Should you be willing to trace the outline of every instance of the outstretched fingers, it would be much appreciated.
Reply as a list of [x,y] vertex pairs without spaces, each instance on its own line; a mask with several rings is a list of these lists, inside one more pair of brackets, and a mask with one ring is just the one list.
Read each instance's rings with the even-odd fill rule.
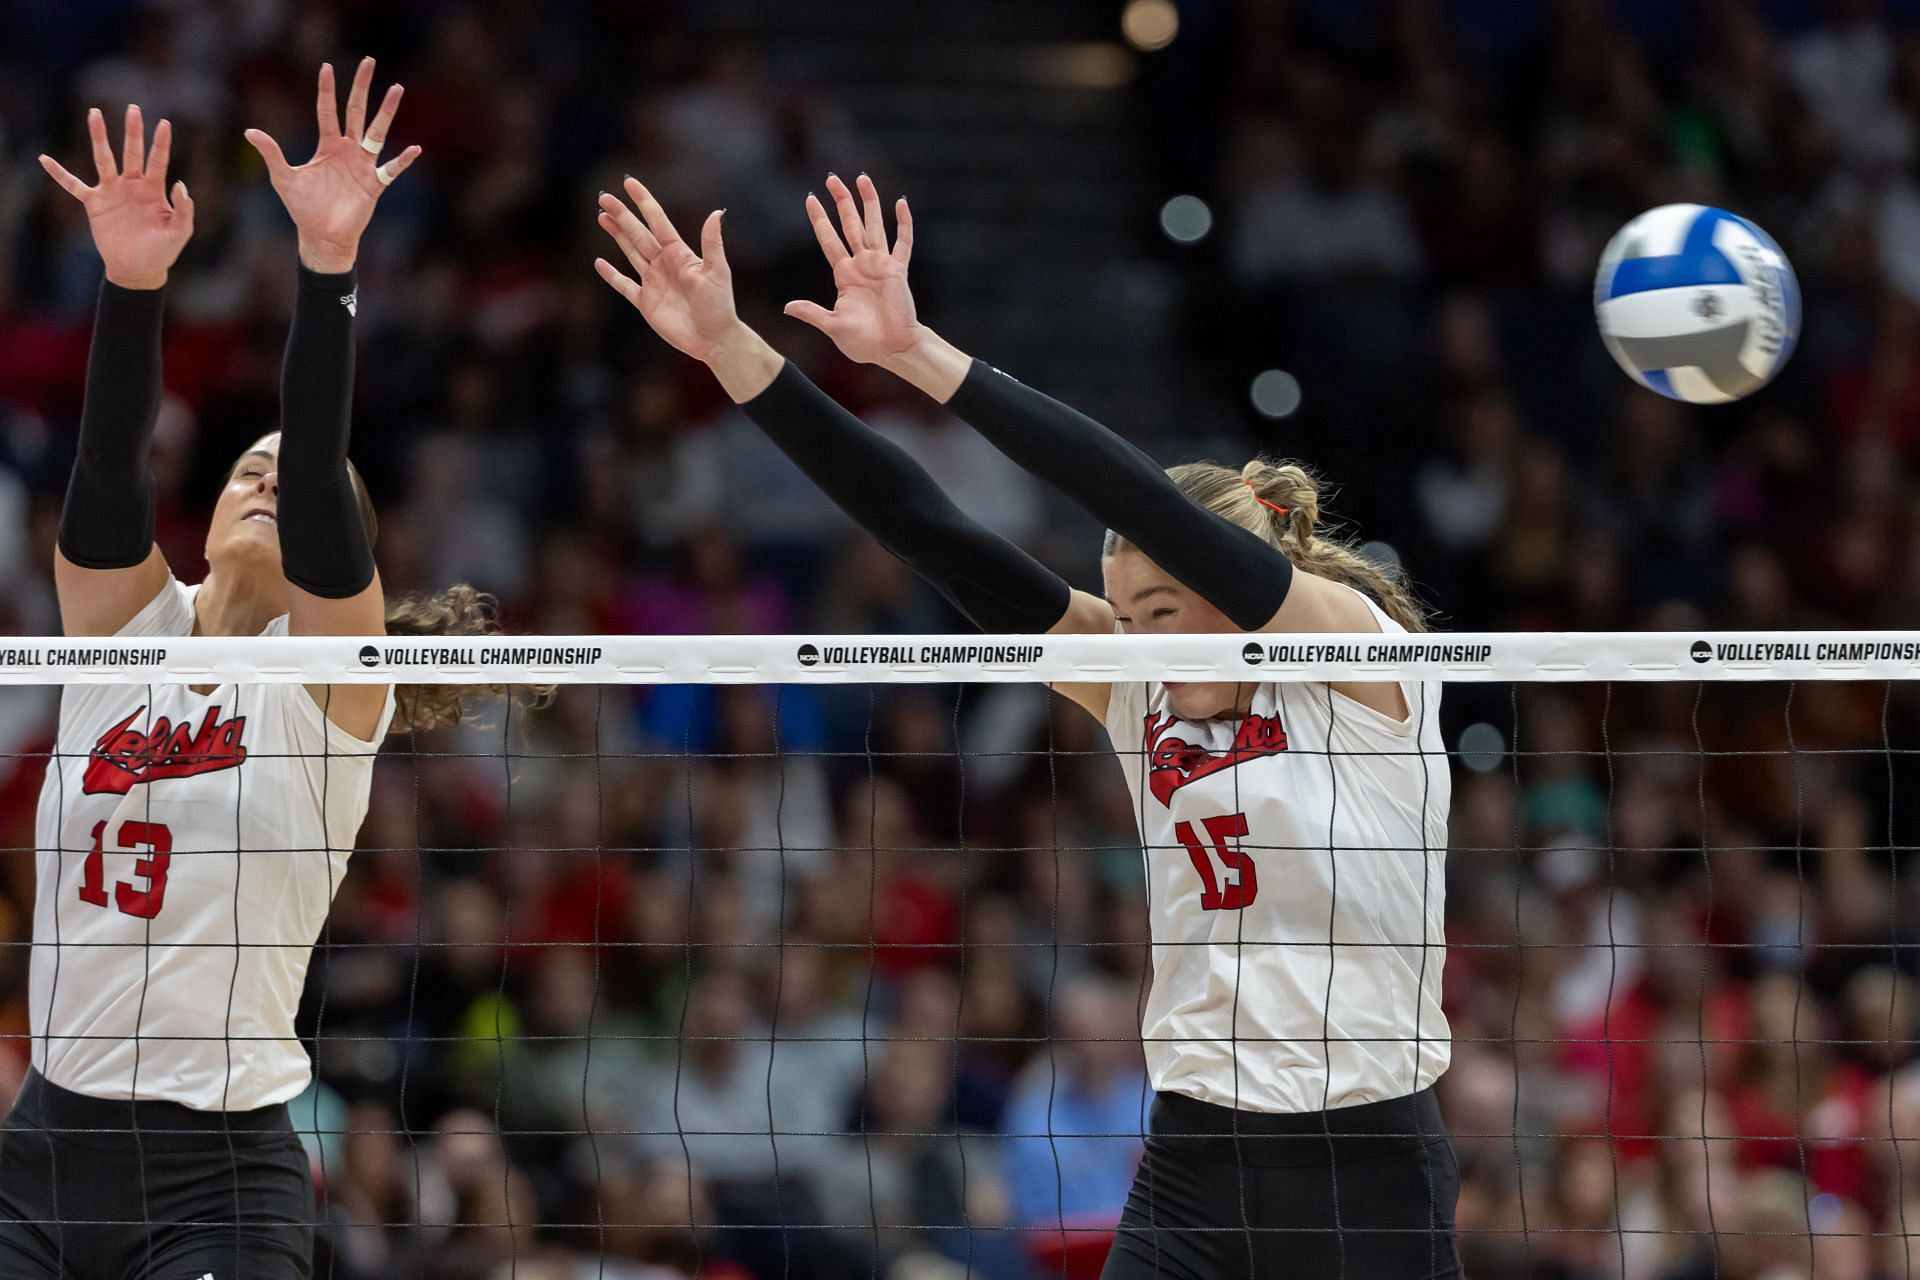
[[830,262],[836,263],[850,251],[856,253],[866,248],[888,254],[904,266],[910,259],[912,246],[911,216],[904,198],[897,201],[895,208],[898,226],[895,244],[889,252],[882,206],[876,184],[865,173],[857,177],[859,200],[843,180],[830,173],[825,186],[834,201],[846,247],[841,249],[819,201],[810,195],[808,210],[816,235]]
[[876,186],[866,174],[862,173],[856,179],[862,207],[866,247],[884,252],[888,249],[881,205]]
[[88,127],[91,146],[96,168],[98,182],[103,182],[118,175],[119,171],[108,138],[103,113],[97,108],[91,108],[88,114]]
[[865,227],[851,191],[837,175],[830,174],[825,184],[829,195],[833,199],[843,235],[850,251],[857,252],[866,246]]
[[783,314],[801,321],[831,336],[834,314],[831,310],[809,300],[795,300],[787,304],[783,309]]
[[603,211],[598,217],[598,223],[613,239],[632,268],[643,281],[651,281],[654,277],[653,263],[619,224],[618,219]]
[[896,201],[896,219],[897,227],[895,243],[892,252],[893,259],[904,267],[910,262],[913,244],[913,226],[911,212],[906,198],[902,197]]
[[642,289],[641,285],[620,271],[604,258],[595,258],[594,263],[595,270],[603,280],[632,305],[637,309],[641,307],[642,299]]
[[375,63],[374,58],[364,56],[357,68],[350,88],[345,117],[345,137],[358,142],[364,133],[367,109]]
[[851,256],[845,244],[833,227],[824,205],[815,194],[810,192],[805,201],[808,217],[818,242],[830,266],[837,266]]
[[417,160],[423,149],[419,144],[409,146],[393,159],[376,167],[376,176],[383,187],[390,184]]
[[647,227],[662,247],[684,243],[659,203],[645,186],[635,178],[627,176],[622,185]]
[[320,139],[324,140],[340,134],[339,112],[333,66],[329,63],[323,63],[319,71],[317,84],[316,115]]
[[259,153],[267,167],[270,179],[276,183],[280,182],[289,171],[290,167],[276,141],[262,130],[255,128],[249,128],[243,132],[243,136]]
[[135,179],[143,175],[145,161],[145,130],[143,117],[137,105],[129,104],[125,116],[121,172],[125,176]]
[[637,218],[629,207],[616,196],[603,192],[600,197],[600,225],[613,237],[636,270],[644,272],[661,252],[661,245],[648,228]]
[[[121,154],[117,160],[107,133],[103,112],[97,108],[89,109],[87,116],[88,135],[97,174],[97,185],[89,185],[48,154],[37,156],[41,167],[66,192],[83,203],[107,180],[122,176],[136,180],[151,176],[163,187],[170,162],[173,133],[170,121],[163,118],[154,128],[151,149],[148,148],[143,116],[138,106],[130,104],[126,111]],[[184,193],[184,186],[176,183],[176,190]]]
[[396,83],[390,85],[383,98],[379,109],[361,139],[363,148],[377,156],[384,144],[404,92],[403,85]]
[[704,264],[723,278],[730,278],[730,269],[726,261],[722,229],[724,210],[713,210],[702,225],[701,240],[701,257]]
[[91,191],[88,186],[50,156],[43,154],[37,157],[43,169],[69,194],[84,203]]
[[172,132],[170,121],[163,118],[155,128],[151,147],[146,158],[144,173],[164,183],[170,159]]

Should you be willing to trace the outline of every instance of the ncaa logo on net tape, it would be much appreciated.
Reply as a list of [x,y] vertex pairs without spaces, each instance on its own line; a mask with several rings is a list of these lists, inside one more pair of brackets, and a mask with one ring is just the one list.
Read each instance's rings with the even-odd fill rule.
[[1693,661],[1700,664],[1708,663],[1712,656],[1712,647],[1706,640],[1695,640],[1690,647],[1690,655]]
[[818,647],[810,643],[804,643],[798,647],[796,658],[800,666],[809,668],[818,665],[821,656]]
[[362,647],[357,654],[360,665],[366,668],[372,668],[379,665],[381,658],[379,650],[374,646],[370,644]]
[[1265,650],[1259,643],[1249,642],[1242,648],[1242,658],[1248,666],[1259,666],[1265,658]]

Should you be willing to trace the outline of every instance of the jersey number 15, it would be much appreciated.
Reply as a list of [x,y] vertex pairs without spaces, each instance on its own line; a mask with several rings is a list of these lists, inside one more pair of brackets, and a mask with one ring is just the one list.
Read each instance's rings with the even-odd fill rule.
[[[134,862],[133,874],[146,882],[144,889],[124,880],[113,885],[113,903],[122,914],[150,920],[160,912],[163,903],[172,843],[170,829],[163,824],[129,820],[121,823],[115,839],[118,852],[146,852]],[[109,904],[104,878],[103,837],[108,824],[103,819],[92,828],[92,846],[83,864],[83,883],[79,891],[81,901],[104,909]]]
[[[1238,910],[1250,905],[1257,897],[1258,887],[1256,868],[1252,858],[1241,848],[1228,842],[1249,835],[1248,819],[1243,813],[1204,818],[1201,823],[1209,839],[1204,845],[1190,821],[1181,821],[1175,825],[1176,836],[1185,847],[1202,883],[1201,906],[1203,910]],[[1228,880],[1216,875],[1214,864],[1216,857]]]

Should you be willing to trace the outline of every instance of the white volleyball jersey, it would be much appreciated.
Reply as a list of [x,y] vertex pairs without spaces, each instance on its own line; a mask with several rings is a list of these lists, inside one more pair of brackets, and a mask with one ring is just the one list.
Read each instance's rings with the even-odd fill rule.
[[[30,981],[34,1066],[60,1087],[96,1097],[169,1101],[204,1110],[248,1110],[292,1098],[310,1081],[310,1063],[293,1027],[309,960],[366,811],[377,742],[362,741],[331,722],[303,685],[224,685],[204,694],[179,684],[66,686],[62,693],[56,754],[43,785],[37,813],[37,887]],[[195,589],[172,581],[117,634],[123,637],[189,635]],[[281,616],[263,634],[286,634]]]
[[[1161,684],[1115,684],[1106,723],[1132,792],[1146,860],[1154,974],[1142,1024],[1153,1087],[1244,1110],[1296,1113],[1403,1097],[1433,1083],[1449,1063],[1451,1034],[1440,1003],[1444,945],[1444,868],[1451,781],[1438,722],[1439,683],[1403,684],[1411,715],[1403,724],[1320,683],[1261,683],[1246,718],[1191,723],[1173,717]],[[1383,631],[1405,632],[1375,606]]]

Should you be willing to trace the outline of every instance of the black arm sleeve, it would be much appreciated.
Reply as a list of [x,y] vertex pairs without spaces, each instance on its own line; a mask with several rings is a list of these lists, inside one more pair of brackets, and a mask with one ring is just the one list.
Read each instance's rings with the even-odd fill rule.
[[968,518],[909,455],[823,393],[790,361],[766,390],[740,407],[829,498],[895,555],[908,564],[977,625],[989,633],[1035,633],[1047,631],[1065,615],[1071,598],[1068,584],[1015,545]]
[[279,452],[278,524],[283,572],[294,586],[321,598],[344,599],[358,594],[372,582],[376,568],[347,465],[353,381],[353,324],[355,308],[355,273],[323,274],[301,267],[282,379],[282,433]]
[[76,457],[63,508],[58,536],[60,552],[72,563],[92,570],[136,567],[148,557],[154,542],[154,502],[148,453],[161,397],[161,345],[163,290],[136,291],[101,282]]
[[1253,631],[1267,624],[1286,600],[1294,568],[1284,555],[1253,533],[1189,501],[1149,456],[1099,423],[977,360],[947,406],[1024,469],[1060,490],[1242,628]]

